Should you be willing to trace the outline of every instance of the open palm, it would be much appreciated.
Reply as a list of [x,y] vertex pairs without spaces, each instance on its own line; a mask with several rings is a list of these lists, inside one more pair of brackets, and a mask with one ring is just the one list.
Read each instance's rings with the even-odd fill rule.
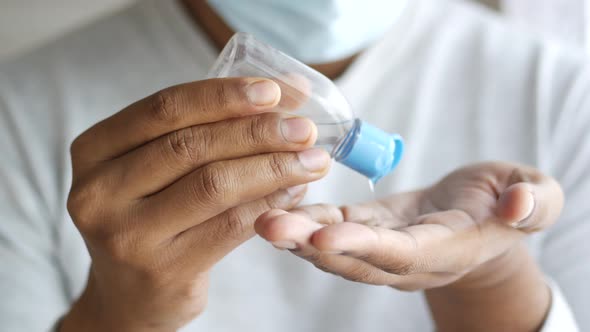
[[431,187],[413,192],[397,194],[378,201],[343,207],[328,205],[317,205],[302,207],[289,212],[273,210],[260,217],[256,224],[257,233],[277,247],[287,249],[323,270],[350,280],[372,284],[387,285],[406,290],[429,289],[478,276],[501,263],[528,233],[542,230],[556,221],[563,204],[563,195],[558,184],[551,178],[530,167],[506,163],[486,163],[469,166],[455,171]]

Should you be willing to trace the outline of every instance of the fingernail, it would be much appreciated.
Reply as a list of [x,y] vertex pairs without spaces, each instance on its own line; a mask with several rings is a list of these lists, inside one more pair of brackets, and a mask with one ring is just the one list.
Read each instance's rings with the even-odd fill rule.
[[528,192],[527,195],[526,204],[527,204],[525,217],[511,225],[513,227],[519,229],[526,227],[529,225],[529,219],[532,215],[534,211],[536,203],[534,195],[530,192]]
[[311,121],[305,118],[297,117],[292,118],[288,118],[281,121],[281,131],[284,138],[288,141],[294,143],[303,143],[307,141],[311,135],[312,129],[311,125]]
[[292,250],[297,248],[297,246],[295,242],[291,241],[279,241],[275,242],[272,242],[272,245],[276,248],[280,250]]
[[328,153],[321,149],[317,148],[308,150],[297,153],[300,163],[310,172],[315,172],[323,170],[328,166],[330,161],[330,157]]
[[291,197],[295,197],[299,196],[302,192],[304,192],[306,188],[306,185],[304,184],[302,185],[294,186],[286,189],[286,190]]
[[280,96],[280,88],[275,82],[268,80],[259,80],[261,81],[256,81],[248,85],[246,89],[246,93],[249,100],[253,105],[258,106],[262,106],[271,105],[277,102]]

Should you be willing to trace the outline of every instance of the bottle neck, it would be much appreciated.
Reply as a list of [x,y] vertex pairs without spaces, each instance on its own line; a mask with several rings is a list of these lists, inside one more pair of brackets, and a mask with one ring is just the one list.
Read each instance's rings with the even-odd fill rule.
[[356,119],[353,127],[342,142],[335,151],[334,157],[337,161],[354,170],[364,175],[375,183],[388,174],[395,168],[401,159],[404,149],[404,144],[402,138],[396,134],[390,134],[376,127]]
[[360,129],[363,122],[359,119],[355,119],[352,128],[348,132],[346,136],[336,145],[332,153],[333,156],[336,161],[340,161],[346,159],[352,150],[357,141],[360,134]]

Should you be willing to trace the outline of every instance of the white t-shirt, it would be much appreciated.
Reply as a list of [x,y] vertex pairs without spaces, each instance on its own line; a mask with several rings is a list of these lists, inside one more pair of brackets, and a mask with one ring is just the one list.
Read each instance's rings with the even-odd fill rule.
[[513,20],[522,24],[532,31],[542,34],[545,38],[549,38],[566,42],[582,47],[588,46],[588,32],[590,32],[590,17],[587,16],[590,12],[590,0],[569,0],[565,1],[545,0],[502,0],[502,11]]
[[[553,304],[546,328],[552,331],[575,331],[572,312],[581,330],[590,330],[590,258],[590,203],[590,72],[581,53],[542,43],[506,27],[496,16],[461,2],[415,0],[394,29],[379,43],[362,55],[338,83],[360,117],[385,129],[402,134],[408,143],[406,157],[395,174],[384,179],[376,189],[379,196],[428,185],[460,166],[482,160],[504,160],[531,164],[558,178],[567,194],[567,204],[560,222],[549,231],[528,238],[529,247],[550,279],[555,280]],[[79,295],[85,284],[90,260],[87,251],[65,208],[71,179],[69,143],[89,126],[152,92],[171,85],[203,78],[218,53],[176,2],[149,0],[0,67],[0,315],[1,329],[8,331],[47,331]],[[183,331],[432,331],[433,325],[423,295],[352,283],[317,270],[313,266],[285,252],[280,252],[256,237],[230,254],[213,270],[208,309]],[[327,178],[312,185],[305,201],[341,204],[374,199],[364,178],[336,164]],[[570,306],[560,297],[559,287]]]

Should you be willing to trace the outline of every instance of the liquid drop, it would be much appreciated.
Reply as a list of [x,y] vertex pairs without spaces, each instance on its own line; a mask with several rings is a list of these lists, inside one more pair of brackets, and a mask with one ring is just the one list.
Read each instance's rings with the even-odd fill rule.
[[375,182],[374,184],[373,180],[369,179],[368,181],[369,185],[369,188],[372,193],[375,194]]

